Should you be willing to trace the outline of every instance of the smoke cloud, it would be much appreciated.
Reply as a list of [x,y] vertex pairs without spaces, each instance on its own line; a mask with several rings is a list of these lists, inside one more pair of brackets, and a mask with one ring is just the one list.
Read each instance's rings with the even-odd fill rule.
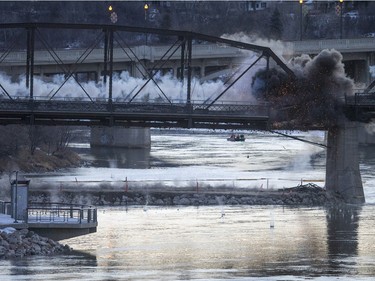
[[[262,46],[265,47],[269,47],[279,58],[283,59],[283,55],[288,52],[288,49],[287,44],[281,41],[277,40],[266,39],[262,39],[256,36],[247,34],[243,32],[237,32],[239,33],[231,34],[224,34],[221,36],[222,38],[245,43]],[[252,51],[242,50],[244,52],[250,52]]]
[[[342,56],[337,50],[324,50],[312,59],[309,55],[303,55],[292,58],[289,62],[285,62],[296,75],[295,80],[288,76],[283,70],[276,68],[269,69],[267,72],[265,68],[258,70],[254,76],[249,80],[252,86],[251,93],[256,99],[270,102],[272,107],[279,111],[272,116],[275,126],[296,128],[297,125],[300,129],[309,128],[314,126],[327,128],[336,125],[339,119],[343,117],[342,110],[342,105],[346,96],[353,96],[354,81],[345,75],[344,65],[342,61]],[[261,39],[241,32],[234,34],[225,34],[221,37],[229,39],[262,46],[268,47],[273,51],[282,59],[284,54],[290,54],[287,44],[279,41]]]
[[303,128],[319,127],[328,128],[336,125],[339,120],[343,117],[342,110],[342,106],[346,96],[353,95],[353,91],[354,85],[353,80],[346,76],[342,60],[342,56],[337,50],[324,50],[315,57],[312,58],[307,55],[303,55],[292,59],[288,64],[290,68],[295,72],[296,78],[288,77],[284,72],[274,68],[269,71],[263,70],[259,71],[253,78],[253,92],[257,97],[262,98],[268,101],[282,113],[274,117],[276,122],[281,121],[278,126],[290,126]]

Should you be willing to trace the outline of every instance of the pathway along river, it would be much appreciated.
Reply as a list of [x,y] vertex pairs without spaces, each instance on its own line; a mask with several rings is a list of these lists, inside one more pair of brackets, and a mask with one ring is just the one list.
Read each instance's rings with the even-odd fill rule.
[[[362,147],[360,151],[361,167],[367,203],[363,206],[343,209],[327,209],[322,207],[244,206],[157,207],[153,206],[123,207],[101,207],[98,215],[99,225],[97,233],[62,241],[79,251],[70,256],[33,257],[16,260],[0,261],[0,280],[217,280],[374,280],[375,274],[375,153],[373,147]],[[94,167],[74,169],[66,172],[44,176],[29,175],[34,183],[49,181],[64,184],[71,182],[91,182],[90,188],[95,188],[95,180],[115,181],[127,179],[130,184],[166,185],[183,186],[191,183],[228,185],[234,188],[259,187],[278,188],[294,186],[306,179],[323,186],[325,155],[323,149],[280,136],[257,132],[247,135],[246,142],[234,143],[226,141],[227,133],[207,133],[195,131],[170,132],[154,131],[151,151],[133,151],[97,149],[92,151],[85,145],[75,145],[86,159],[91,161]],[[293,133],[315,141],[323,141],[322,133]]]

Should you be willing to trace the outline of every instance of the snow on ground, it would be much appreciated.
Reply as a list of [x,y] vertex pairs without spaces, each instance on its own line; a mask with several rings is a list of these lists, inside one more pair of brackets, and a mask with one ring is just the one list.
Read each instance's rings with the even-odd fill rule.
[[14,223],[14,219],[13,218],[12,219],[10,215],[0,214],[0,226],[3,225],[13,224]]

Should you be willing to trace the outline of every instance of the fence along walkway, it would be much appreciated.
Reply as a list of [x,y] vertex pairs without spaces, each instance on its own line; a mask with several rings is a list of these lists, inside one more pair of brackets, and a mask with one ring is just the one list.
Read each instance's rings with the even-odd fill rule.
[[[90,206],[69,204],[57,203],[30,203],[25,211],[24,215],[24,219],[20,222],[28,224],[30,226],[35,223],[42,224],[40,223],[57,224],[97,224],[97,209]],[[0,201],[0,213],[7,215],[11,215],[11,202]]]

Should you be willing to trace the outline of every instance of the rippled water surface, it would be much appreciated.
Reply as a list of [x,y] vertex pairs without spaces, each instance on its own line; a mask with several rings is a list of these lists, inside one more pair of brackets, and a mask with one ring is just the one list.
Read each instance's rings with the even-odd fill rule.
[[373,245],[375,236],[374,221],[375,206],[368,205],[364,207],[344,210],[327,210],[319,208],[285,208],[281,207],[233,206],[166,208],[154,207],[125,209],[125,207],[99,209],[99,226],[97,233],[62,241],[83,252],[70,256],[35,257],[14,261],[1,261],[0,280],[193,280],[224,280],[233,279],[256,280],[260,277],[267,279],[273,277],[277,280],[319,279],[323,278],[339,280],[371,280],[375,275],[375,257]]
[[[360,149],[361,168],[367,202],[364,206],[341,209],[307,208],[292,208],[280,206],[237,206],[185,207],[108,207],[99,209],[98,215],[99,223],[98,232],[62,241],[78,251],[72,256],[34,257],[10,261],[0,261],[0,280],[375,280],[375,214],[374,177],[375,152],[369,147]],[[245,143],[230,143],[226,141],[227,134],[185,133],[153,133],[153,148],[149,151],[139,151],[138,155],[125,151],[90,151],[85,145],[80,151],[95,167],[77,169],[44,177],[33,177],[33,181],[68,181],[120,180],[127,176],[129,181],[140,184],[145,181],[181,185],[194,181],[227,184],[243,188],[254,185],[266,187],[266,183],[275,187],[296,185],[303,179],[315,180],[319,185],[324,185],[324,152],[321,148],[281,137],[259,133],[247,136]],[[322,141],[322,135],[311,134],[307,138]]]

